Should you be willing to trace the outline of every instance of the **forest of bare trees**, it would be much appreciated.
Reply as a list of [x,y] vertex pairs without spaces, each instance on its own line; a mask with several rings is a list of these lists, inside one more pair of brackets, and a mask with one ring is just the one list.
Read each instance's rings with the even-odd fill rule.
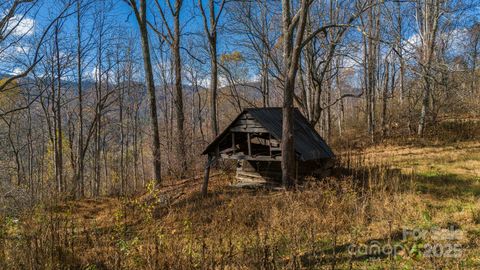
[[0,0],[0,269],[480,269],[480,2],[476,0]]
[[294,1],[175,0],[159,1],[135,0],[113,1],[75,0],[53,1],[30,0],[7,0],[0,3],[0,197],[14,193],[30,204],[56,195],[72,198],[136,194],[154,179],[159,186],[165,181],[195,177],[203,168],[205,162],[199,153],[244,107],[283,107],[282,173],[284,186],[293,185],[294,161],[292,111],[296,106],[328,142],[334,145],[374,144],[391,139],[434,136],[444,120],[457,116],[478,118],[480,27],[477,1],[429,0],[391,1],[366,0],[344,1],[304,0]]

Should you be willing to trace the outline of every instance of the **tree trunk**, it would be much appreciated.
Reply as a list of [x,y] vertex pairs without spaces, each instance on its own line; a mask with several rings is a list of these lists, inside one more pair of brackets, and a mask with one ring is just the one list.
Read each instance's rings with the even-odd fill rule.
[[181,1],[177,0],[175,3],[174,30],[174,34],[172,46],[172,51],[174,64],[175,76],[175,94],[176,116],[176,122],[178,135],[177,152],[177,158],[180,163],[180,177],[184,178],[187,170],[187,158],[186,153],[184,124],[185,120],[184,111],[183,100],[182,77],[182,67],[180,49],[180,23],[179,21],[180,17]]
[[377,64],[379,53],[380,18],[380,12],[379,5],[370,9],[368,15],[368,19],[366,28],[367,36],[364,36],[364,60],[366,97],[366,109],[368,132],[371,142],[375,142],[376,124],[376,98],[378,83],[378,64]]
[[55,30],[55,42],[56,60],[57,82],[57,95],[55,103],[56,109],[55,119],[56,125],[56,135],[57,143],[56,141],[57,149],[57,157],[56,161],[57,173],[56,177],[57,177],[58,192],[64,192],[63,173],[63,142],[62,138],[63,136],[62,129],[61,106],[61,97],[62,79],[61,72],[60,53],[58,36],[59,34],[59,30],[58,26]]
[[403,57],[403,52],[402,35],[403,37],[402,24],[401,3],[399,0],[397,3],[397,30],[398,34],[396,48],[397,46],[397,51],[400,64],[400,75],[399,81],[400,79],[399,100],[401,106],[403,103],[405,93],[404,88],[405,68],[404,64],[405,65]]
[[286,188],[296,183],[295,174],[295,161],[296,159],[294,147],[294,128],[293,124],[294,104],[293,100],[294,98],[295,82],[302,45],[303,38],[305,31],[306,19],[308,12],[309,2],[306,0],[301,1],[301,7],[297,14],[299,17],[298,25],[292,22],[291,11],[291,2],[288,0],[282,0],[282,30],[283,38],[284,86],[284,98],[282,110],[283,114],[281,151],[282,149],[282,183]]
[[422,100],[422,104],[420,116],[419,121],[418,132],[418,136],[423,137],[425,131],[427,115],[430,105],[430,96],[431,86],[430,81],[429,79],[425,77],[424,80],[424,86]]
[[263,107],[269,107],[270,105],[269,83],[268,65],[268,61],[267,56],[263,56],[265,57],[262,60],[262,74],[261,78],[262,84],[262,88],[263,104],[262,102]]
[[285,81],[284,90],[284,99],[282,113],[283,111],[282,138],[281,148],[282,152],[282,183],[285,187],[289,187],[295,183],[295,160],[294,141],[293,130],[294,132],[293,119],[294,108],[293,101],[294,83],[294,79],[290,78]]
[[121,87],[120,81],[120,77],[118,74],[117,79],[117,87],[119,87],[119,111],[120,133],[120,166],[119,170],[120,172],[121,194],[125,195],[126,190],[125,189],[125,166],[124,162],[125,150],[125,142],[124,121],[124,92],[123,87],[124,89],[124,85],[123,83]]
[[211,63],[212,69],[211,74],[210,93],[211,121],[212,137],[215,138],[218,136],[219,129],[218,131],[217,110],[217,102],[218,72],[217,54],[216,43],[216,33],[214,39],[210,45],[211,49]]
[[436,38],[440,13],[440,0],[426,0],[423,2],[416,3],[419,10],[419,24],[422,44],[420,60],[422,68],[422,74],[424,82],[421,113],[419,119],[418,134],[421,138],[424,135],[430,103],[430,99],[432,84],[431,80],[432,72],[432,64],[435,48]]
[[[95,129],[95,139],[94,160],[94,174],[93,181],[90,185],[91,193],[92,196],[98,196],[98,194],[96,194],[96,186],[99,185],[101,176],[100,173],[100,167],[101,159],[100,161],[101,145],[101,131],[102,123],[101,110],[97,108],[96,112],[97,116],[97,123]],[[97,102],[100,102],[98,96],[97,98]]]
[[[330,142],[332,137],[332,117],[331,106],[327,105],[326,120],[326,129],[327,127],[326,134],[327,135],[326,137],[328,142]],[[332,83],[330,79],[327,81],[327,100],[326,104],[331,104]]]
[[77,77],[78,91],[79,121],[79,129],[77,151],[78,151],[77,158],[77,170],[76,175],[74,192],[74,196],[80,195],[80,197],[84,197],[84,164],[83,123],[83,100],[82,77],[82,60],[81,37],[81,27],[80,0],[77,0],[77,51]]
[[[147,25],[146,14],[147,13],[146,6],[146,0],[140,0],[140,10],[135,12],[141,35],[141,42],[145,75],[146,85],[149,97],[150,117],[152,132],[152,144],[153,166],[155,180],[157,184],[161,184],[161,164],[160,157],[161,159],[160,140],[156,101],[156,97],[153,74],[150,53]],[[136,5],[133,10],[136,11]]]
[[210,169],[212,161],[212,157],[209,153],[208,156],[205,167],[204,177],[202,187],[202,197],[206,197],[208,192],[208,185],[210,173]]
[[387,135],[387,112],[388,104],[387,106],[388,98],[389,79],[390,73],[389,75],[390,68],[390,64],[386,59],[385,64],[385,73],[384,86],[382,98],[382,115],[381,119],[382,131],[382,138],[385,138]]
[[99,37],[98,44],[97,52],[96,75],[95,88],[96,98],[96,102],[95,111],[97,120],[96,125],[95,135],[94,168],[94,180],[91,186],[91,190],[92,196],[98,196],[98,188],[100,184],[101,178],[101,162],[102,140],[102,129],[103,107],[102,101],[103,97],[103,80],[102,76],[103,70],[103,25],[100,25]]
[[209,49],[211,64],[211,71],[210,94],[210,106],[211,108],[210,113],[211,123],[212,137],[214,138],[218,135],[217,106],[218,71],[217,40],[217,24],[223,9],[224,3],[225,5],[225,0],[223,0],[219,3],[220,7],[218,14],[217,15],[215,8],[217,3],[213,0],[209,0],[209,23],[207,23],[207,15],[203,7],[202,0],[199,0],[198,2],[204,24],[204,31],[208,41],[209,45]]

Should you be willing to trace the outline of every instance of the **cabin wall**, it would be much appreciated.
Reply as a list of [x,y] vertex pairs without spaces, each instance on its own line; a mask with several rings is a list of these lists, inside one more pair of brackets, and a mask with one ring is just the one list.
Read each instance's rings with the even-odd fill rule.
[[[246,184],[258,185],[271,184],[281,184],[281,161],[262,161],[242,160],[238,162],[236,177],[238,182]],[[327,176],[330,174],[330,170],[333,164],[330,160],[316,160],[307,162],[297,161],[297,173],[298,181],[302,182],[305,177],[311,176],[319,178]]]
[[258,161],[240,160],[237,167],[236,174],[236,178],[239,183],[251,185],[265,185],[271,183],[275,184],[281,182],[281,171],[280,162],[276,161]]

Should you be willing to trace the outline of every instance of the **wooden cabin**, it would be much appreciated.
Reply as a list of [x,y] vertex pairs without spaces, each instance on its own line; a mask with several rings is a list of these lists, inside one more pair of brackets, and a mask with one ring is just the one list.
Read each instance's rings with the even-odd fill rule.
[[[247,185],[275,185],[281,183],[281,163],[282,115],[282,108],[248,108],[238,115],[232,123],[212,142],[208,145],[203,154],[208,156],[207,169],[214,160],[220,158],[233,160],[237,161],[236,177],[238,186]],[[294,145],[296,153],[296,176],[298,181],[309,175],[316,176],[324,174],[327,167],[331,166],[331,161],[334,157],[334,153],[298,109],[294,109]],[[206,171],[206,180],[208,184],[208,172]]]

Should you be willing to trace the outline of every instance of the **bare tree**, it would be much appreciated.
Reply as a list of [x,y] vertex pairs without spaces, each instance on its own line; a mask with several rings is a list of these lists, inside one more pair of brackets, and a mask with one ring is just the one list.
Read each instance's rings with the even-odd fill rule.
[[416,14],[419,33],[421,42],[420,59],[419,63],[421,67],[421,71],[423,79],[423,88],[421,113],[419,118],[418,133],[419,136],[423,136],[425,131],[426,124],[430,103],[430,98],[432,86],[432,78],[433,64],[436,42],[439,25],[439,21],[442,14],[441,6],[443,1],[439,0],[418,0],[416,6]]
[[[367,22],[363,23],[366,30],[366,35],[363,36],[364,51],[364,80],[366,93],[365,98],[368,133],[370,137],[371,142],[375,142],[376,122],[376,106],[378,82],[378,58],[380,54],[380,6],[378,5],[371,9],[370,9],[367,15]],[[372,4],[376,2],[376,0],[370,0]]]
[[[323,110],[327,110],[327,119],[329,109],[336,103],[345,98],[350,97],[358,97],[363,93],[344,93],[335,100],[331,100],[331,91],[325,91],[331,88],[332,77],[339,71],[333,70],[333,62],[336,56],[342,53],[339,49],[346,34],[355,21],[369,6],[366,2],[360,4],[355,12],[351,11],[352,6],[348,2],[344,7],[338,3],[330,2],[330,5],[321,8],[317,12],[327,13],[328,21],[316,20],[312,14],[308,17],[306,33],[309,35],[313,34],[310,42],[306,43],[303,52],[303,63],[302,72],[300,78],[306,77],[302,90],[300,95],[295,95],[295,99],[303,110],[307,118],[313,126],[317,125],[321,118]],[[314,34],[317,29],[323,29],[322,35]]]
[[480,54],[480,23],[475,23],[469,31],[468,54],[470,61],[470,68],[471,72],[470,79],[471,81],[470,86],[470,90],[472,94],[479,91],[478,87],[478,83],[479,79],[477,75],[478,62],[478,58]]
[[208,0],[208,16],[205,11],[202,0],[198,0],[198,4],[202,15],[204,27],[204,32],[207,38],[209,47],[210,59],[211,70],[210,87],[210,117],[211,123],[212,137],[215,138],[218,134],[217,107],[217,99],[218,77],[217,42],[217,29],[219,20],[224,8],[225,0],[221,0],[217,12],[216,9],[216,4],[214,0]]
[[260,79],[260,86],[257,87],[262,95],[262,106],[266,107],[270,106],[271,93],[270,92],[272,76],[270,74],[272,66],[279,67],[275,45],[275,42],[279,35],[281,34],[277,26],[275,18],[275,10],[276,5],[272,2],[260,0],[250,1],[234,2],[230,5],[229,22],[232,17],[234,26],[232,30],[235,34],[246,37],[236,43],[246,49],[245,54],[249,61],[253,62],[259,71]]
[[283,63],[284,67],[283,76],[283,92],[284,96],[283,107],[283,117],[282,140],[281,146],[282,154],[282,182],[284,186],[289,186],[295,182],[295,163],[294,138],[293,134],[294,128],[293,123],[294,105],[293,101],[294,97],[295,82],[302,45],[304,35],[308,12],[311,2],[308,0],[302,0],[301,5],[297,12],[292,17],[292,8],[290,0],[282,0],[282,30],[283,52]]
[[85,52],[82,46],[82,25],[81,21],[83,9],[82,8],[81,0],[76,0],[76,13],[77,41],[77,80],[78,102],[78,129],[77,162],[76,167],[74,188],[73,193],[77,196],[83,197],[85,195],[84,182],[84,171],[85,167],[84,163],[85,159],[84,140],[84,128],[83,97],[83,90],[82,86],[83,76],[83,60]]
[[[36,0],[15,0],[11,1],[5,1],[0,4],[0,9],[8,11],[0,16],[0,54],[2,53],[25,37],[25,34],[21,34],[15,41],[9,41],[9,37],[12,36],[26,18],[27,14],[31,11],[38,1]],[[0,82],[0,92],[8,90],[7,86],[14,81],[27,76],[43,58],[40,54],[40,50],[43,43],[50,30],[59,20],[64,19],[71,15],[68,11],[72,4],[72,2],[68,1],[63,6],[58,15],[50,21],[50,22],[45,28],[39,38],[33,53],[33,58],[23,71],[15,75],[11,76],[6,80]],[[11,110],[12,112],[27,108],[28,106]],[[3,116],[8,112],[4,112]],[[31,31],[32,29],[27,30]]]
[[[8,41],[9,37],[13,36],[17,29],[19,29],[21,25],[24,21],[27,15],[33,8],[36,4],[37,1],[31,0],[15,0],[11,1],[3,1],[0,4],[0,8],[3,12],[0,16],[0,54],[8,48],[12,46],[15,42],[10,42],[10,44],[5,44],[9,42]],[[0,92],[5,90],[5,87],[12,81],[24,77],[33,69],[34,65],[32,65],[24,71],[19,74],[12,76],[12,79],[10,80],[0,82]],[[25,34],[21,32],[21,36],[16,40],[22,39]],[[31,29],[27,31],[31,31]]]
[[[306,27],[308,20],[309,11],[313,1],[309,0],[305,0],[300,3],[299,8],[294,16],[292,16],[292,9],[290,1],[282,1],[282,29],[283,55],[283,67],[282,78],[284,99],[283,106],[282,156],[282,183],[287,186],[294,182],[295,157],[293,135],[293,112],[295,92],[295,82],[296,76],[299,66],[299,62],[302,49],[320,34],[326,35],[328,30],[334,28],[342,28],[351,27],[352,22],[357,18],[365,11],[376,5],[376,3],[360,2],[357,6],[357,11],[350,16],[346,22],[342,23],[336,21],[309,29],[308,33],[306,33]],[[334,46],[331,50],[336,50]]]
[[55,163],[57,187],[57,192],[63,192],[65,187],[64,182],[64,175],[63,170],[64,166],[63,161],[63,144],[62,111],[62,65],[60,56],[59,39],[61,25],[57,24],[54,31],[55,63],[54,72],[52,72],[52,77],[57,84],[56,95],[53,107],[54,117],[55,135],[56,141],[55,146],[56,150]]
[[[174,82],[175,92],[175,98],[174,98],[176,117],[176,123],[178,135],[177,137],[178,141],[176,145],[177,157],[180,164],[180,172],[179,174],[182,179],[185,175],[187,170],[187,157],[186,152],[184,123],[185,121],[183,96],[182,73],[182,66],[180,49],[181,33],[180,20],[181,12],[183,4],[183,0],[175,0],[173,4],[172,4],[171,0],[167,0],[166,3],[167,7],[162,6],[159,0],[155,0],[156,5],[163,23],[163,27],[167,30],[165,34],[154,27],[156,33],[169,44],[173,60],[173,64],[175,80]],[[167,12],[164,10],[168,10],[170,15],[173,19],[173,24],[169,23],[167,19]]]
[[147,25],[147,16],[146,18],[147,11],[146,0],[139,0],[139,7],[136,0],[124,0],[132,9],[135,15],[136,20],[140,30],[144,66],[145,74],[145,78],[150,100],[150,113],[152,133],[153,139],[152,137],[153,166],[155,178],[158,184],[161,182],[161,164],[160,159],[161,155],[160,144],[160,137],[159,132],[157,110],[155,89],[152,66],[151,62],[148,32]]

